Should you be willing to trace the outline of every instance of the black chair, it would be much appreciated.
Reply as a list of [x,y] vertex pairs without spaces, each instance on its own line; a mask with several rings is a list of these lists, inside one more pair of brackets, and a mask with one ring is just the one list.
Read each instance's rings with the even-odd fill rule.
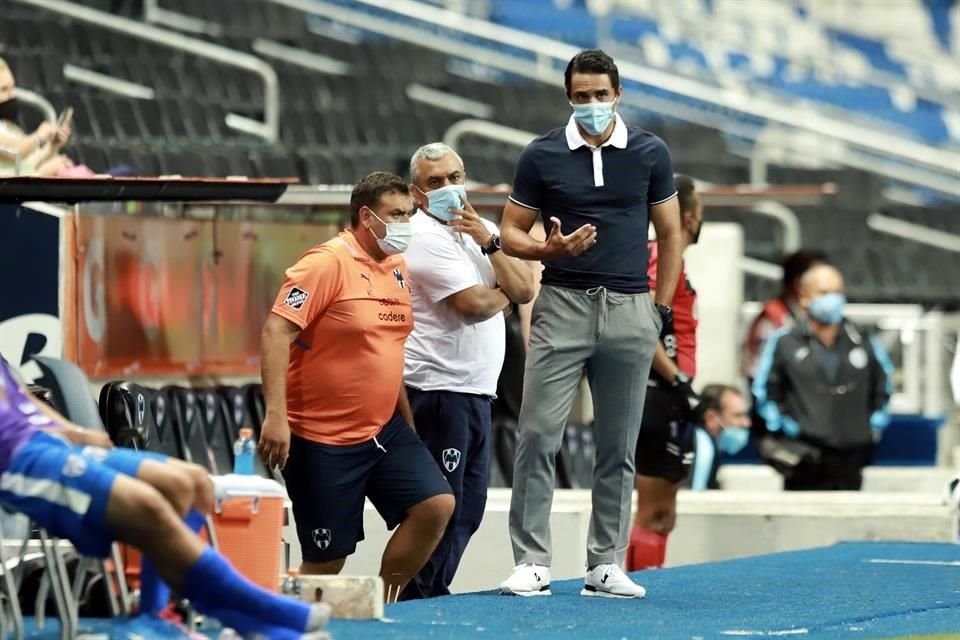
[[176,386],[169,386],[162,389],[158,395],[166,397],[168,403],[173,408],[172,415],[176,427],[173,432],[175,436],[180,439],[180,447],[184,454],[182,458],[189,462],[200,465],[212,472],[214,467],[208,446],[201,414],[201,409],[198,403],[196,394],[192,389]]
[[184,440],[179,433],[179,422],[175,415],[176,409],[170,397],[160,391],[154,391],[152,406],[158,441],[157,445],[149,450],[157,452],[183,460],[187,459],[183,446]]
[[[255,438],[259,439],[260,428],[263,418],[263,411],[262,388],[258,385],[251,384],[241,388],[230,386],[218,387],[216,391],[221,400],[222,411],[231,443],[238,439],[240,428],[250,428],[254,430]],[[254,457],[254,470],[257,475],[282,482],[282,477],[278,474],[270,473],[258,455]],[[259,399],[255,398],[259,394]]]
[[200,406],[200,414],[204,432],[208,447],[210,456],[214,464],[213,472],[217,474],[226,474],[232,471],[234,460],[232,444],[235,439],[230,432],[224,413],[224,402],[218,393],[212,389],[202,389],[195,392]]
[[130,382],[119,381],[107,383],[101,390],[99,405],[101,418],[113,442],[119,446],[149,451],[174,457],[182,458],[176,439],[172,433],[175,427],[166,406],[166,401],[152,390]]

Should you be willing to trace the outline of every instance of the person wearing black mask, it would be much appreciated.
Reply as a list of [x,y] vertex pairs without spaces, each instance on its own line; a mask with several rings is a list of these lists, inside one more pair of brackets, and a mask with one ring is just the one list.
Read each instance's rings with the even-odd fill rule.
[[17,124],[20,113],[20,103],[14,95],[15,81],[13,74],[7,63],[0,57],[0,176],[14,174],[19,163],[19,174],[43,176],[55,176],[62,170],[73,166],[72,160],[59,152],[69,140],[72,133],[72,118],[68,118],[60,125],[44,121],[33,133],[25,134]]

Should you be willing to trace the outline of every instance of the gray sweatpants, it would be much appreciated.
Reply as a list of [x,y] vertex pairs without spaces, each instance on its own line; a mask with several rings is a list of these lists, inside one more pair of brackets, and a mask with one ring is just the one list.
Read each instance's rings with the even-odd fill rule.
[[588,535],[587,562],[590,567],[606,563],[623,563],[628,542],[635,469],[635,449],[640,428],[647,383],[661,322],[649,294],[619,294],[600,287],[584,291],[544,285],[533,309],[529,351],[526,363],[509,523],[515,562],[551,565],[550,517],[555,481],[555,464],[568,417],[585,368],[594,403],[596,454],[592,494],[592,512]]

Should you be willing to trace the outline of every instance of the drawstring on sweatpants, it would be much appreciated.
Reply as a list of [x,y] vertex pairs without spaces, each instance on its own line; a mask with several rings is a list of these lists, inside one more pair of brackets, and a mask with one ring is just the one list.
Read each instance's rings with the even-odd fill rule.
[[373,438],[373,442],[374,442],[376,447],[385,453],[388,451],[379,443],[375,435]]
[[608,318],[608,309],[610,304],[615,305],[621,305],[624,301],[609,296],[609,292],[603,285],[586,290],[587,296],[600,302],[600,311],[597,326],[596,336],[599,340],[605,329]]

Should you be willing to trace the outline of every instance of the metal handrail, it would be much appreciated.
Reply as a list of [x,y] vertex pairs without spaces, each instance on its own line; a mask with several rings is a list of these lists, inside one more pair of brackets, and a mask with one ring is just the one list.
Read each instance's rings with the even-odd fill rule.
[[464,135],[471,134],[512,145],[524,147],[537,137],[535,133],[479,119],[465,119],[455,123],[447,129],[442,138],[442,142],[453,149],[457,149],[460,140]]
[[264,122],[231,113],[226,116],[227,127],[262,137],[271,142],[277,142],[279,131],[279,82],[275,71],[268,63],[255,56],[186,36],[180,33],[156,27],[61,0],[13,0],[17,2],[46,10],[77,20],[90,23],[162,46],[218,62],[226,66],[240,68],[258,74],[264,81]]
[[[868,149],[886,156],[892,156],[960,176],[956,154],[928,145],[860,126],[842,122],[808,110],[798,109],[753,96],[748,98],[741,93],[631,62],[621,61],[618,66],[622,79],[658,88],[684,97],[791,127],[838,139],[850,145]],[[538,79],[556,82],[555,61],[564,64],[579,51],[577,47],[433,6],[426,11],[421,3],[410,0],[354,0],[360,3],[461,33],[472,39],[479,37],[529,51],[537,56]],[[377,31],[379,20],[367,14],[358,16],[356,11],[320,0],[266,0],[272,2],[348,23],[355,27]],[[450,54],[464,45],[453,38],[418,38],[417,43],[423,46],[441,48]],[[511,55],[511,63],[504,70],[525,74],[529,71]],[[485,50],[484,65],[501,66],[498,57]],[[404,39],[402,25],[391,22],[387,33],[400,32],[397,37]]]
[[868,227],[875,231],[934,247],[948,251],[960,253],[960,235],[928,227],[878,213],[874,213],[867,217],[866,223]]
[[14,97],[19,101],[29,105],[41,111],[47,121],[54,123],[58,120],[55,108],[45,97],[38,93],[21,87],[14,88]]

